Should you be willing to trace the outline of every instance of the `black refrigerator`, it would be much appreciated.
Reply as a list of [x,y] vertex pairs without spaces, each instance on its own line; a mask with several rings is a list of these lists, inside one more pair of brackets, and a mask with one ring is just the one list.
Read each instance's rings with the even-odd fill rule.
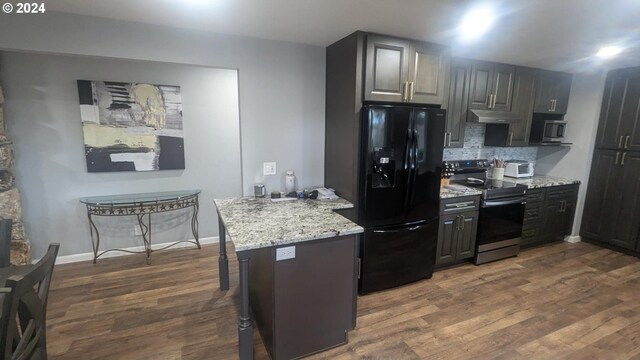
[[362,110],[359,163],[358,221],[365,229],[360,245],[361,269],[359,284],[359,293],[367,293],[399,286],[432,276],[435,261],[438,232],[439,192],[445,130],[445,110],[426,107],[370,104],[363,106]]

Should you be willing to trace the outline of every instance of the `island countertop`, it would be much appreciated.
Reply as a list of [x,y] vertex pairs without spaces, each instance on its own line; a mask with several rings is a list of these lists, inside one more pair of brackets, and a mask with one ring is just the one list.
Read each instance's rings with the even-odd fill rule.
[[330,201],[310,200],[311,199],[274,202],[268,198],[243,197],[239,198],[213,199],[219,214],[236,251],[243,251],[273,246],[289,244],[338,236],[362,233],[365,229],[332,210],[353,208],[353,204],[343,199]]

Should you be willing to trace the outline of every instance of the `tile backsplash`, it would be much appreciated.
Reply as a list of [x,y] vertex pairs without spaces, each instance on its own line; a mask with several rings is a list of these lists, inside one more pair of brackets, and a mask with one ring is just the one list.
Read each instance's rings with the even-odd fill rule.
[[485,125],[474,123],[467,123],[465,130],[465,139],[463,148],[450,148],[444,149],[443,160],[483,159],[487,159],[491,160],[495,158],[506,160],[524,160],[536,163],[538,147],[484,147]]

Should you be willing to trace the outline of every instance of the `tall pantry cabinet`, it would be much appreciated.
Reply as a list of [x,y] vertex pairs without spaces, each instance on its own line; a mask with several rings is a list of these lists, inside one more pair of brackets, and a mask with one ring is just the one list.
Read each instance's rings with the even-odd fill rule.
[[640,67],[612,70],[607,76],[596,141],[596,146],[593,157],[580,234],[586,240],[627,252],[640,255],[640,82]]

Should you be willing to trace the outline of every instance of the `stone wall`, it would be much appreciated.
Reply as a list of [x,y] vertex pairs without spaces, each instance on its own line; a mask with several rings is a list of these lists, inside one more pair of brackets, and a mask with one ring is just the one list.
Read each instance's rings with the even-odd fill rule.
[[13,168],[14,163],[11,142],[6,133],[6,127],[3,108],[4,97],[1,85],[0,88],[0,219],[12,219],[13,223],[11,245],[11,263],[15,265],[31,264],[31,246],[26,236],[22,222],[20,195],[19,191],[15,186],[15,178]]

